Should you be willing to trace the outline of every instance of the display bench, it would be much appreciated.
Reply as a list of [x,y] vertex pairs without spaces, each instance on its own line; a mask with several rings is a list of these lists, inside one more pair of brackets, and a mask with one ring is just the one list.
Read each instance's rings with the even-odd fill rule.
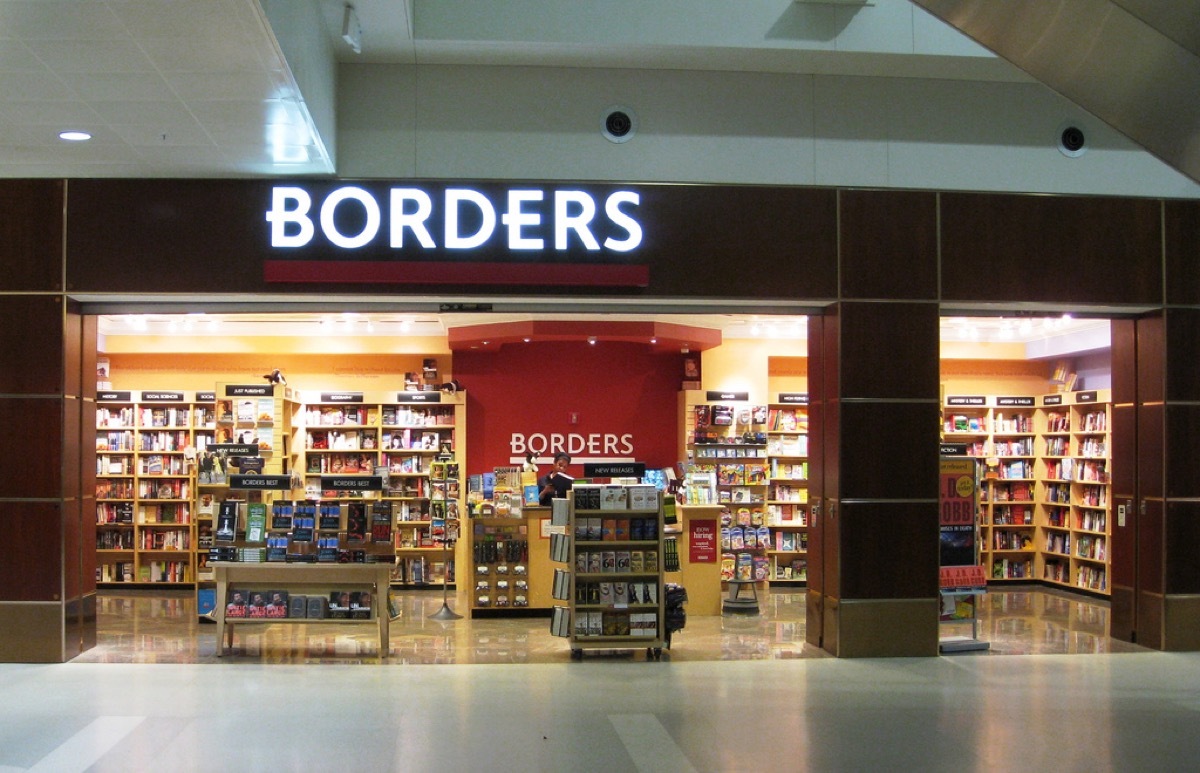
[[[380,658],[389,655],[389,615],[387,609],[387,598],[391,565],[386,563],[370,563],[352,564],[213,562],[219,602],[213,613],[217,624],[217,655],[222,656],[226,648],[232,648],[234,627],[241,625],[286,624],[346,624],[374,625],[378,629]],[[299,596],[328,599],[334,593],[356,594],[371,593],[371,600],[367,609],[347,609],[346,617],[266,616],[228,617],[227,613],[234,602],[230,591],[241,591],[246,593],[284,591],[290,600]]]

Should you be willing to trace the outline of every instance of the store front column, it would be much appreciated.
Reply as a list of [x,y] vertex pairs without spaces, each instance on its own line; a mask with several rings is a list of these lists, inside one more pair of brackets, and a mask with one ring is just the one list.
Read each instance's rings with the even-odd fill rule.
[[[1133,515],[1137,523],[1135,590],[1133,618],[1137,644],[1168,651],[1200,651],[1200,562],[1195,561],[1200,539],[1200,476],[1196,472],[1196,461],[1200,456],[1200,373],[1195,366],[1200,356],[1200,308],[1169,307],[1160,314],[1137,320],[1137,443],[1138,497]],[[1123,609],[1114,581],[1114,614]]]
[[920,193],[884,199],[876,192],[842,192],[839,267],[842,299],[810,323],[810,429],[819,434],[822,456],[813,474],[818,491],[812,519],[807,616],[808,641],[840,657],[936,656],[938,649],[938,536],[939,306],[937,300],[935,196]]
[[[85,384],[95,393],[95,323],[68,308],[63,290],[62,247],[63,182],[55,181],[15,181],[0,186],[0,259],[5,267],[0,283],[0,419],[7,438],[0,464],[0,532],[4,533],[0,577],[0,662],[64,662],[95,644],[94,442],[86,442],[84,427],[94,428],[94,405],[84,399]],[[92,371],[84,379],[84,370],[89,359]]]

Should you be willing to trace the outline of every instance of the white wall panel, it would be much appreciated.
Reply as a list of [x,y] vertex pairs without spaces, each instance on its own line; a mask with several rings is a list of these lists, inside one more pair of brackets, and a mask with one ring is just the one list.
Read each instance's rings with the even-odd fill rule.
[[[339,175],[352,177],[611,180],[848,186],[1198,197],[1200,188],[1075,106],[1038,84],[868,77],[656,70],[378,65],[341,68]],[[613,104],[631,109],[639,120],[635,138],[616,146],[600,134],[602,115]],[[1068,158],[1057,151],[1057,133],[1068,122],[1086,129],[1089,148],[1080,158]]]

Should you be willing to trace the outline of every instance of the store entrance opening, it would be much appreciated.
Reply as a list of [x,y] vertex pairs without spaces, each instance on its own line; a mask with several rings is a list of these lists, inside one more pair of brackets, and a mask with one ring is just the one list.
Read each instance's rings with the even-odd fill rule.
[[[515,314],[506,317],[428,313],[266,313],[249,314],[119,315],[100,317],[97,486],[98,646],[81,659],[216,661],[217,641],[200,608],[226,602],[198,592],[213,589],[207,566],[224,489],[202,486],[187,456],[223,439],[218,385],[272,385],[270,405],[256,397],[245,431],[269,450],[265,472],[294,476],[301,484],[274,499],[336,504],[345,518],[359,489],[333,493],[323,488],[323,474],[364,475],[385,467],[395,487],[370,493],[367,502],[389,501],[393,518],[387,547],[394,564],[390,662],[553,662],[564,658],[568,649],[548,632],[547,612],[567,600],[554,598],[549,525],[534,517],[504,541],[472,521],[470,479],[528,462],[542,470],[559,446],[578,460],[637,461],[675,475],[681,510],[682,583],[688,589],[688,624],[675,638],[673,659],[825,657],[806,642],[806,570],[809,545],[808,356],[804,316],[756,314]],[[1110,639],[1103,576],[1108,497],[1083,475],[1098,476],[1109,445],[1093,424],[1112,376],[1104,320],[947,318],[942,325],[943,440],[962,440],[980,463],[980,558],[990,590],[974,611],[994,653],[1115,651],[1123,645]],[[331,657],[379,661],[374,628],[308,623],[247,628],[224,657],[312,662]],[[436,433],[435,451],[447,443],[461,469],[459,538],[450,549],[435,534],[434,482],[414,440]],[[496,541],[526,544],[525,574],[496,575],[497,561],[480,561],[475,546]],[[1074,430],[1057,436],[1044,397],[1067,397],[1058,414],[1078,413]],[[461,622],[430,622],[447,584]],[[188,487],[189,497],[156,497],[173,476]],[[1073,494],[1049,487],[1064,481],[1079,489],[1080,505],[1048,499]],[[751,613],[727,608],[732,588],[755,604]],[[243,531],[250,497],[234,495],[240,517]],[[1001,405],[999,399],[1026,396],[1033,405]],[[406,426],[400,416],[418,417],[432,428]],[[1073,394],[1093,391],[1097,399],[1076,404]],[[436,394],[438,407],[407,402]],[[1063,448],[1037,445],[1062,436]],[[234,430],[241,406],[230,402]],[[984,398],[961,406],[955,397]]]

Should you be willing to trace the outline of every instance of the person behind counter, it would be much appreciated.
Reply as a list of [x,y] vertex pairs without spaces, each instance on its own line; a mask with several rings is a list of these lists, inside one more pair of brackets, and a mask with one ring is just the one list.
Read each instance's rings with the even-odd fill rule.
[[566,470],[571,461],[571,457],[562,451],[555,455],[550,472],[539,480],[540,493],[539,498],[539,504],[543,506],[549,506],[552,498],[565,498],[573,482],[573,478],[566,474]]

